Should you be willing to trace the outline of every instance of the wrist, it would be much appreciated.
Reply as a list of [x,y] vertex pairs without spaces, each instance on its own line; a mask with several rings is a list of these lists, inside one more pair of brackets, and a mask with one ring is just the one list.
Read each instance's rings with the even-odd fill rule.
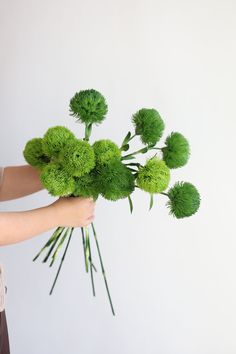
[[58,210],[59,208],[54,204],[56,203],[53,203],[48,205],[42,208],[45,209],[49,225],[53,228],[60,226],[61,220],[60,211]]
[[53,228],[54,227],[63,226],[63,213],[61,205],[59,201],[61,199],[57,199],[56,201],[51,204],[50,203],[47,207],[48,209],[48,214],[54,224]]

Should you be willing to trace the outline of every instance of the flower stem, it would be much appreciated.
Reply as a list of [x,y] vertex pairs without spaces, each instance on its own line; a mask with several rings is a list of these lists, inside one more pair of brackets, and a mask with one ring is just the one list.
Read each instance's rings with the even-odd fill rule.
[[62,257],[59,268],[58,269],[56,276],[51,289],[50,291],[50,295],[51,295],[56,284],[60,271],[66,255],[71,239],[71,237],[74,229],[72,226],[69,237],[66,247],[66,248]]
[[44,263],[46,263],[50,255],[55,247],[61,236],[64,230],[63,228],[62,233],[61,231],[55,239],[46,256],[43,260]]
[[130,144],[129,143],[136,135],[135,133],[132,137],[131,135],[131,132],[128,132],[128,133],[125,137],[120,148],[121,152],[125,146]]
[[82,239],[84,254],[85,267],[86,273],[87,271],[86,256],[85,245],[85,240],[84,229],[85,228],[81,227]]
[[55,239],[56,237],[57,239],[58,233],[59,235],[61,231],[62,232],[64,228],[62,227],[58,227],[54,232],[50,238],[43,247],[38,254],[34,257],[33,261],[35,261],[45,249],[51,245],[51,244]]
[[103,263],[102,259],[98,242],[96,233],[93,222],[91,225],[92,225],[93,232],[97,248],[98,253],[101,266],[102,271],[105,284],[107,293],[108,295],[109,300],[113,316],[115,314],[111,298],[107,282],[105,271],[103,264]]
[[[84,253],[85,269],[87,272],[86,267],[86,258],[85,243],[85,236],[83,227],[81,227],[82,239]],[[91,264],[92,262],[92,266],[95,272],[97,272],[97,270],[94,264],[93,263],[92,261]]]
[[93,273],[92,258],[90,243],[89,232],[88,234],[88,242],[89,256],[90,266],[91,282],[92,286],[93,296],[95,296],[95,289],[94,280]]
[[85,256],[86,268],[86,272],[90,271],[89,270],[88,266],[89,268],[89,236],[88,227],[85,227]]
[[149,148],[147,145],[146,147],[138,150],[132,153],[122,156],[121,160],[124,160],[132,158],[133,156],[138,154],[141,153],[146,153],[149,149]]
[[59,244],[56,249],[52,257],[51,264],[50,262],[50,267],[52,266],[55,261],[58,254],[68,234],[69,230],[69,229],[68,227],[64,234],[59,243]]
[[90,136],[92,131],[92,123],[88,123],[90,124],[86,124],[85,127],[85,138],[82,140],[89,141]]
[[164,195],[168,197],[170,196],[166,193],[162,192],[160,194]]

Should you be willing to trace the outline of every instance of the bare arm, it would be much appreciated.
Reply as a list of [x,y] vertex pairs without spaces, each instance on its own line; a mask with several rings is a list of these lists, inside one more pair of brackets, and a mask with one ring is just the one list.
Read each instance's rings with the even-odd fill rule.
[[95,204],[92,198],[66,197],[68,198],[60,198],[50,205],[41,208],[19,212],[0,212],[0,246],[7,245],[20,242],[33,237],[58,226],[77,227],[86,226],[90,224],[94,218],[94,212]]
[[10,200],[22,197],[39,191],[44,188],[41,183],[39,177],[40,171],[37,169],[29,165],[24,165],[22,166],[10,166],[4,168],[3,180],[0,189],[0,201]]

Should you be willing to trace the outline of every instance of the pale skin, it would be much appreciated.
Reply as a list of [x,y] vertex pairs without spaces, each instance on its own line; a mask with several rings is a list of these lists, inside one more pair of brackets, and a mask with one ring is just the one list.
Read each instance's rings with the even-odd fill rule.
[[[70,197],[61,197],[51,204],[38,208],[24,211],[0,212],[0,246],[17,243],[31,238],[59,226],[76,227],[81,227],[88,226],[94,219],[95,204],[92,198]],[[4,172],[2,184],[0,188],[0,202],[20,198],[44,189],[39,178],[40,171],[28,165],[21,166],[9,166],[4,168]]]

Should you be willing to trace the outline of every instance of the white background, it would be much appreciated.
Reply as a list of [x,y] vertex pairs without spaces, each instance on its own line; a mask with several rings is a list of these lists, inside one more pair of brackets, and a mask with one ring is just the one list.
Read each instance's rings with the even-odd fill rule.
[[[61,124],[73,130],[81,138],[84,130],[68,114],[68,102],[77,90],[96,88],[106,97],[109,109],[106,121],[94,129],[92,140],[109,137],[119,144],[128,130],[132,129],[131,115],[143,107],[156,108],[166,123],[165,137],[172,131],[179,131],[189,139],[192,151],[188,166],[172,171],[171,185],[178,180],[189,181],[196,185],[202,196],[201,208],[194,217],[179,221],[168,215],[165,196],[156,197],[154,209],[148,213],[148,194],[136,192],[134,198],[135,209],[132,217],[129,212],[127,199],[114,203],[98,199],[96,210],[96,223],[108,279],[116,312],[116,318],[111,315],[101,273],[96,274],[97,298],[92,298],[90,279],[85,273],[80,232],[76,232],[54,294],[48,294],[56,270],[40,262],[33,263],[32,259],[51,233],[44,234],[22,243],[1,248],[0,257],[5,269],[8,292],[6,309],[7,313],[12,354],[96,354],[144,354],[236,354],[236,261],[235,216],[235,109],[236,55],[235,45],[236,31],[236,0],[164,0],[121,0],[117,1],[47,0],[0,0],[0,73],[0,117],[1,121],[0,140],[0,166],[25,164],[22,151],[27,140],[41,135],[51,126]],[[19,200],[1,203],[1,210],[26,210],[42,206],[54,201],[45,191]],[[132,150],[141,146],[137,138],[133,143]],[[99,266],[97,257],[94,262]]]

